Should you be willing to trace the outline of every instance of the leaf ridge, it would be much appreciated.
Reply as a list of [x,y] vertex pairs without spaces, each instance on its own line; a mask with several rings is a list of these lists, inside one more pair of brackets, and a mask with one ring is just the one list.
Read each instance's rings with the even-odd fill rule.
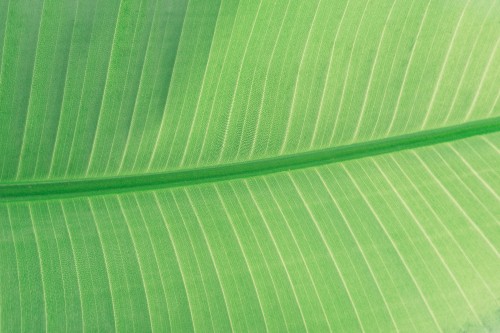
[[287,155],[283,155],[270,158],[190,169],[182,169],[166,172],[103,178],[84,178],[69,180],[65,179],[50,181],[26,182],[6,182],[0,185],[0,202],[5,201],[30,200],[49,197],[53,198],[118,193],[134,190],[148,190],[158,188],[167,188],[214,182],[231,179],[236,179],[304,168],[356,159],[420,147],[429,146],[441,143],[459,140],[473,136],[491,133],[500,132],[500,116],[437,129],[423,131],[376,140]]

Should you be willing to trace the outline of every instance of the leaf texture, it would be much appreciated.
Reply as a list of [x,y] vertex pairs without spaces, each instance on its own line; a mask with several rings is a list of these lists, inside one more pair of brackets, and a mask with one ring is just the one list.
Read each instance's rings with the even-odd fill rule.
[[0,0],[0,331],[208,331],[471,332],[500,330],[500,153],[500,55],[500,2],[492,0],[361,1],[223,0],[69,0]]

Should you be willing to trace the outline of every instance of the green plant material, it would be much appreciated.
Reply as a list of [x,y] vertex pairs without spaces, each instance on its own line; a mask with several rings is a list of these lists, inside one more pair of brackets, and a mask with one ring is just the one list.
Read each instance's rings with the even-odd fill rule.
[[0,331],[217,331],[468,332],[500,330],[500,110],[498,103],[500,92],[500,2],[493,0],[272,1],[142,0],[0,0],[0,326]]

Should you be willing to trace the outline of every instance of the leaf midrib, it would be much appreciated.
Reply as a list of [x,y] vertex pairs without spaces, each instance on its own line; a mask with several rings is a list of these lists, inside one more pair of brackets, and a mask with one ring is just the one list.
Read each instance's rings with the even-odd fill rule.
[[157,173],[100,178],[26,182],[14,182],[0,184],[0,201],[17,201],[105,194],[176,187],[263,175],[284,171],[316,166],[388,153],[463,139],[468,137],[500,131],[500,117],[496,117],[457,125],[365,142],[277,157],[191,169],[175,170],[162,173]]

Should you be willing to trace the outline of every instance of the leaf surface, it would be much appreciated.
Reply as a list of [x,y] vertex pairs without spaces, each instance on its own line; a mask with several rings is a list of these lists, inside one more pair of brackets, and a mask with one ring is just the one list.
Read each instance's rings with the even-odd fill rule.
[[273,1],[133,0],[9,1],[0,2],[0,273],[0,331],[231,331],[398,331],[405,332],[494,331],[500,329],[500,229],[500,110],[499,1],[369,1]]

